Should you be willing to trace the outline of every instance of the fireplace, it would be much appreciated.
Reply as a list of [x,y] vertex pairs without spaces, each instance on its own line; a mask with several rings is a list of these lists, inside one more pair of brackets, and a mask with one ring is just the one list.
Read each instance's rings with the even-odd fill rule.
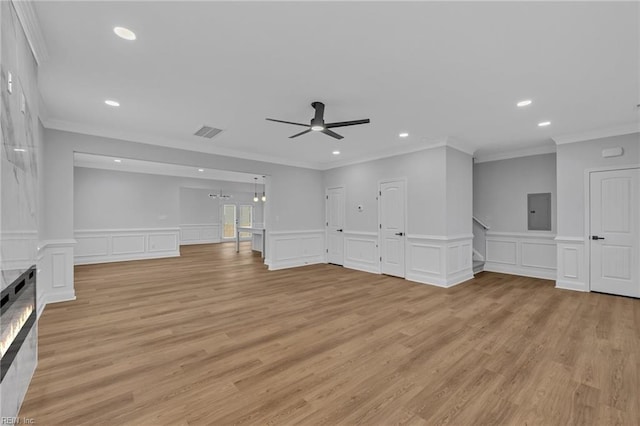
[[0,293],[0,383],[4,379],[6,374],[28,335],[36,320],[36,269],[34,265],[22,274]]

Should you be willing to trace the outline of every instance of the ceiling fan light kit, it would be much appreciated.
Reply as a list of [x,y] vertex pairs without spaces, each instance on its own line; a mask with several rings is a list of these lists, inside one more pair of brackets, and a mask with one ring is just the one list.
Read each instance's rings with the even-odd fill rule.
[[307,127],[307,130],[301,132],[291,136],[288,138],[296,138],[312,131],[323,133],[334,138],[339,140],[344,138],[339,134],[331,130],[331,128],[351,126],[370,123],[369,119],[356,120],[340,122],[328,123],[324,123],[324,111],[325,105],[321,102],[316,101],[311,103],[311,105],[315,110],[315,115],[311,120],[309,125],[301,123],[287,121],[268,118],[265,120],[276,122],[300,126]]

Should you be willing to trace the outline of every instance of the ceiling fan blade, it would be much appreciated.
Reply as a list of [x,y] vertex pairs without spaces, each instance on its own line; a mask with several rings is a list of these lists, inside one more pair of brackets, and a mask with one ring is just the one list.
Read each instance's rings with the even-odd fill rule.
[[297,137],[305,134],[311,132],[311,129],[308,129],[304,131],[289,137],[290,138],[295,138]]
[[343,136],[340,135],[326,128],[323,130],[321,130],[321,132],[337,139],[343,139]]
[[325,126],[327,128],[343,127],[348,126],[371,123],[369,119],[363,119],[361,120],[357,120],[341,122],[330,123],[326,123]]
[[310,125],[306,124],[305,124],[293,122],[281,120],[266,118],[266,120],[276,122],[282,123],[295,125],[307,127]]

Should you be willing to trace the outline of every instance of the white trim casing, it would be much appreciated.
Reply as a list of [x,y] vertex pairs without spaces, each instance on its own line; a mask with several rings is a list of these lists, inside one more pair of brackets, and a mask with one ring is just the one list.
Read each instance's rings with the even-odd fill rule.
[[407,267],[406,280],[448,288],[473,278],[472,263],[472,245],[473,235],[441,236],[410,234],[407,238],[407,254],[406,263]]
[[37,298],[39,314],[40,315],[46,304],[60,302],[75,300],[74,277],[74,248],[77,242],[73,239],[65,239],[63,240],[47,240],[40,243],[38,258],[37,273]]
[[316,230],[274,231],[267,232],[267,260],[264,262],[269,266],[269,270],[276,270],[322,263],[326,263],[325,248],[325,229],[319,229]]
[[173,257],[179,256],[179,228],[143,228],[141,229],[109,229],[87,230],[75,230],[75,236],[77,243],[75,257],[75,264],[77,265],[160,258]]
[[217,243],[221,242],[220,224],[216,223],[212,223],[208,224],[180,224],[180,245],[202,244]]
[[486,252],[484,270],[489,271],[552,280],[556,278],[557,261],[555,235],[550,233],[524,233],[502,232],[486,232]]
[[368,232],[350,231],[344,230],[344,267],[351,269],[377,274],[381,274],[381,265],[379,259],[378,233],[374,232]]
[[588,274],[587,264],[585,262],[585,240],[581,237],[568,237],[558,236],[554,239],[557,245],[557,264],[558,266],[556,280],[556,288],[578,291],[588,292],[589,288],[587,276]]

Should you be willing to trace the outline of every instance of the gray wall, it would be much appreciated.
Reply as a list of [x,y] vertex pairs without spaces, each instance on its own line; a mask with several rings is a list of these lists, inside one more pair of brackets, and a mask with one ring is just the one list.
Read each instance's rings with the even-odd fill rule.
[[469,235],[472,233],[473,197],[473,160],[471,156],[454,149],[448,148],[446,155],[446,171],[447,227],[447,236],[462,235]]
[[475,164],[473,168],[473,214],[496,232],[527,232],[527,193],[543,193],[550,192],[552,196],[552,232],[556,232],[556,210],[557,206],[556,191],[556,154],[546,154],[480,163]]
[[216,193],[222,189],[225,193],[233,195],[229,203],[254,205],[254,221],[262,222],[262,202],[254,203],[251,184],[136,173],[79,167],[74,167],[74,230],[99,229],[119,229],[176,227],[182,224],[205,224],[218,223],[220,216],[219,209],[221,204],[218,199],[209,197],[209,193]]
[[179,226],[179,188],[175,177],[112,171],[75,167],[74,182],[74,230],[93,229],[161,228]]
[[[581,237],[585,235],[585,171],[589,169],[640,164],[640,133],[598,139],[590,141],[569,144],[557,145],[557,168],[558,174],[557,181],[558,203],[558,236]],[[624,156],[611,158],[603,158],[601,154],[603,148],[622,147],[624,151]]]
[[187,188],[180,188],[179,193],[179,203],[180,211],[179,224],[206,224],[219,223],[220,217],[220,211],[219,213],[220,204],[218,199],[209,197],[210,191],[205,189]]
[[275,164],[207,154],[75,133],[46,129],[44,136],[44,150],[45,206],[47,210],[44,227],[44,239],[58,239],[73,238],[74,222],[73,152],[79,152],[193,166],[267,175],[267,199],[265,217],[269,220],[268,227],[270,231],[322,229],[324,224],[324,191],[321,171],[279,165]]
[[[346,229],[350,231],[377,232],[378,226],[377,195],[379,182],[384,179],[407,178],[407,190],[408,220],[406,233],[443,236],[450,232],[471,234],[471,221],[472,161],[470,156],[448,147],[438,147],[417,152],[333,169],[325,171],[324,188],[346,185]],[[450,195],[450,207],[459,206],[459,210],[448,215],[447,190],[458,192]],[[451,185],[447,185],[448,166],[452,180]],[[362,212],[357,211],[358,204],[364,207]]]
[[224,190],[224,194],[231,194],[233,198],[222,200],[215,198],[209,197],[209,193],[218,191],[188,187],[180,187],[180,219],[179,223],[182,225],[193,224],[206,224],[219,223],[221,219],[222,215],[221,209],[224,204],[249,205],[253,206],[253,221],[254,225],[263,223],[263,209],[264,203],[261,201],[253,202],[254,192],[242,192],[231,190]]

